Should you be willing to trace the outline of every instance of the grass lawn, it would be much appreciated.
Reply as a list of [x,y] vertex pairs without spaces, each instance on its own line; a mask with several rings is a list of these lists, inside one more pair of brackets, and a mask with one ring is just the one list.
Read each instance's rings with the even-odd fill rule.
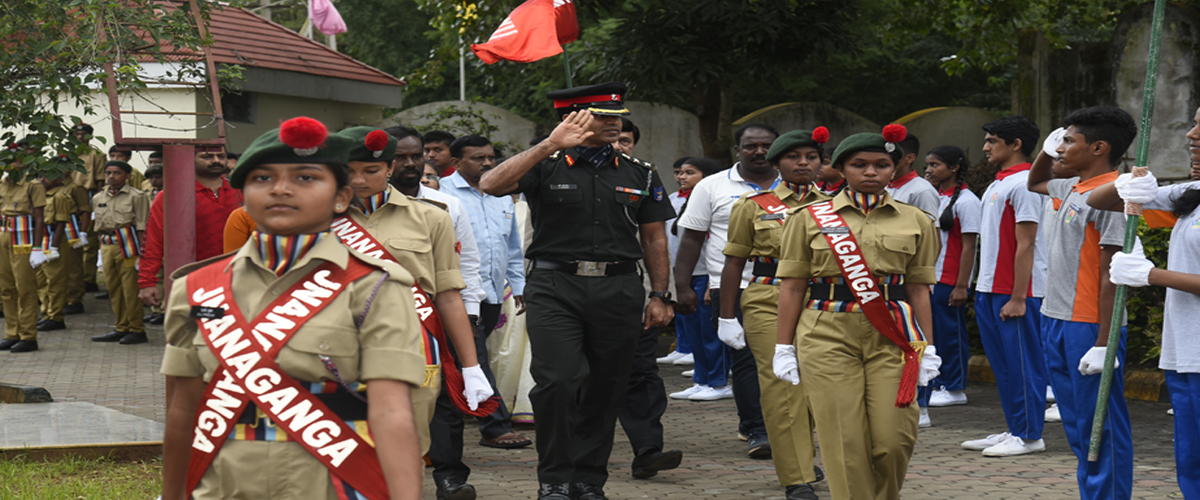
[[29,460],[24,457],[18,457],[0,461],[0,499],[41,500],[152,500],[158,496],[161,486],[161,461],[145,462],[118,461],[102,458],[97,459],[67,458],[57,460],[37,461]]

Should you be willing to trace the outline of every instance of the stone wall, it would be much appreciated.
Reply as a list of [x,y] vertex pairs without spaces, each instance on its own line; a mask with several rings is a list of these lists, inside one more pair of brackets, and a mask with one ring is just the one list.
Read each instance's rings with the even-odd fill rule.
[[910,133],[916,135],[920,143],[920,150],[914,166],[921,175],[925,169],[925,156],[928,151],[937,147],[948,145],[958,146],[963,149],[970,164],[974,165],[984,158],[982,151],[984,133],[982,129],[983,125],[998,118],[998,115],[979,108],[965,107],[939,107],[918,111],[896,120],[895,123],[905,125]]

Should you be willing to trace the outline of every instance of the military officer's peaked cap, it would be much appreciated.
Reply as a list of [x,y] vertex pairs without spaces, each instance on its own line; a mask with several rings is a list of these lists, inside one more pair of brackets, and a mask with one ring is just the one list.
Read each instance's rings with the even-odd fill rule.
[[553,101],[556,111],[562,116],[574,111],[585,110],[597,115],[625,115],[630,114],[624,103],[624,95],[628,89],[624,84],[616,82],[609,82],[601,84],[581,86],[547,93],[547,97]]

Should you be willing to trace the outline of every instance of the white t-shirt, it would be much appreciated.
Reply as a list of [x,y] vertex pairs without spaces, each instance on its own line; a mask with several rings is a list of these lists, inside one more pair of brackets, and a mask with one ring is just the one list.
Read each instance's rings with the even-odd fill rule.
[[468,314],[479,315],[480,303],[486,299],[486,293],[482,287],[482,280],[480,274],[480,259],[478,247],[470,221],[463,208],[460,200],[453,196],[421,185],[416,198],[421,199],[428,199],[445,204],[454,226],[457,240],[461,244],[460,255],[460,271],[467,287],[460,292]]
[[[686,212],[680,216],[679,224],[681,228],[708,232],[709,237],[702,252],[702,258],[707,261],[710,289],[720,288],[721,273],[724,266],[725,257],[723,253],[727,240],[730,214],[732,206],[743,194],[753,191],[763,191],[758,185],[745,181],[738,171],[739,163],[730,168],[706,177],[700,181],[691,193]],[[746,266],[742,275],[741,288],[747,287],[752,276],[752,266]],[[779,182],[779,175],[768,189],[773,189]]]
[[[672,233],[672,228],[677,218],[671,218],[666,221],[666,230],[668,235],[669,253],[671,268],[674,269],[679,243],[679,234]],[[687,199],[679,195],[678,191],[669,196],[670,201],[677,214],[681,214],[684,205]],[[701,258],[697,262],[692,274],[694,276],[707,275],[707,264],[706,259]],[[707,245],[707,239],[701,251],[702,258],[704,249]],[[681,234],[684,228],[680,227],[677,232]]]
[[929,182],[925,178],[918,177],[914,171],[905,175],[906,179],[890,183],[886,190],[895,200],[914,206],[935,216],[940,215],[940,202],[938,190]]
[[[935,273],[939,283],[954,286],[957,281],[962,252],[964,235],[970,234],[969,238],[976,238],[980,230],[980,199],[971,191],[963,186],[953,208],[954,219],[952,228],[938,228],[941,236],[941,247],[935,269]],[[941,214],[947,209],[953,196],[953,190],[945,193],[939,193],[940,205],[935,212],[930,212],[936,217],[935,222],[940,225]],[[945,266],[949,258],[949,267]],[[970,258],[974,263],[974,255]]]
[[[1014,282],[1014,262],[1016,245],[1015,228],[1017,223],[1026,222],[1040,223],[1044,212],[1045,196],[1027,190],[1029,163],[1008,168],[997,174],[998,179],[989,186],[981,200],[980,239],[980,270],[976,287],[977,292],[1011,295]],[[1044,298],[1047,264],[1045,246],[1040,230],[1034,244],[1034,259],[1027,297]]]
[[[1196,325],[1200,323],[1200,296],[1172,288],[1166,288],[1161,351],[1159,367],[1164,370],[1173,370],[1183,373],[1200,373],[1200,335],[1196,335]],[[1181,273],[1200,274],[1200,206],[1190,213],[1178,218],[1170,237],[1167,269]],[[1173,211],[1173,201],[1189,189],[1200,189],[1200,181],[1162,187],[1159,191],[1157,199],[1143,206],[1144,210],[1157,210],[1169,212]]]

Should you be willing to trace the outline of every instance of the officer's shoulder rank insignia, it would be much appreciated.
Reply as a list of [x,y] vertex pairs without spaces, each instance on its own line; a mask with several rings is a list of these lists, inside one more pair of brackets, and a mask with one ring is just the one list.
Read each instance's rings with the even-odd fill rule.
[[550,159],[555,160],[559,159],[560,155],[560,151],[554,151],[549,157]]

